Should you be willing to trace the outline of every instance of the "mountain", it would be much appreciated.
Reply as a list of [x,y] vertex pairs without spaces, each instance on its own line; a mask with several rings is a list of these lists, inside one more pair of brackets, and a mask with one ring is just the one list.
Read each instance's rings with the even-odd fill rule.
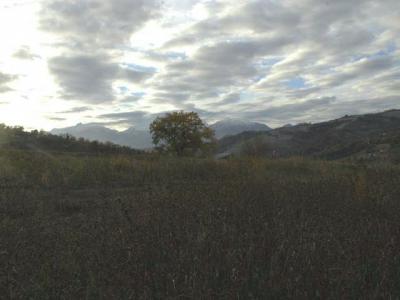
[[82,138],[90,140],[96,140],[102,142],[110,142],[117,143],[116,138],[114,138],[118,135],[118,131],[99,125],[91,123],[85,124],[80,123],[75,126],[57,129],[53,129],[50,133],[57,135],[61,135],[68,134],[74,136],[78,138]]
[[313,124],[306,123],[274,129],[267,132],[244,132],[238,135],[225,137],[220,140],[218,146],[219,157],[230,155],[250,154],[273,157],[280,157],[301,156],[325,159],[342,159],[347,158],[400,160],[400,110],[390,110],[382,113],[346,116],[335,120]]
[[137,149],[144,149],[152,147],[152,142],[151,137],[148,131],[144,130],[138,130],[132,127],[124,131],[119,131],[115,130],[96,124],[82,124],[80,123],[75,126],[51,130],[51,133],[56,135],[69,134],[76,137],[80,138],[84,138],[90,140],[95,140],[103,142],[110,142],[121,145],[126,146]]
[[151,137],[149,131],[145,130],[138,130],[132,127],[124,131],[120,132],[119,133],[117,145],[118,144],[129,146],[136,149],[145,149],[152,148],[153,146]]
[[[132,127],[124,131],[117,131],[94,123],[84,124],[80,123],[75,126],[50,130],[52,134],[61,135],[68,134],[80,138],[84,138],[90,140],[95,140],[103,142],[109,142],[138,149],[147,149],[152,147],[152,140],[150,134],[147,130],[139,130]],[[217,139],[228,135],[232,135],[247,131],[266,131],[271,129],[264,124],[234,119],[227,119],[215,123],[209,126],[215,130]]]
[[261,123],[253,122],[246,121],[238,119],[225,119],[215,123],[210,126],[215,132],[217,139],[219,139],[226,136],[230,136],[249,131],[268,131],[272,129],[266,125]]

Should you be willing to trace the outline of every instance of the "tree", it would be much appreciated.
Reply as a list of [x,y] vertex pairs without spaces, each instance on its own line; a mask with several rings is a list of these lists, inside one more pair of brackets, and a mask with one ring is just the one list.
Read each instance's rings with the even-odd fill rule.
[[256,136],[256,137],[250,140],[245,142],[241,147],[240,152],[242,155],[254,157],[264,157],[268,155],[274,156],[274,152],[270,145],[264,140],[262,136]]
[[172,153],[178,156],[200,154],[207,154],[213,149],[215,142],[214,131],[203,123],[197,113],[193,112],[188,112],[180,111],[178,112],[167,113],[164,117],[158,117],[150,124],[150,130],[154,144],[159,151]]

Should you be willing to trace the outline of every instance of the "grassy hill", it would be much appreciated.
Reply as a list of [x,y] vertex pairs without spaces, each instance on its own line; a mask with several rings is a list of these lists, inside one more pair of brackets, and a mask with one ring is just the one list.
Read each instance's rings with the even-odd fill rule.
[[220,140],[218,152],[222,153],[239,155],[243,152],[251,152],[252,147],[255,155],[270,157],[279,157],[300,156],[330,160],[351,158],[361,160],[385,160],[399,162],[400,158],[399,152],[400,144],[400,110],[392,110],[381,113],[352,116],[347,116],[335,120],[314,124],[300,124],[295,126],[278,128],[267,132],[248,132],[225,138]]
[[96,141],[89,141],[82,138],[78,139],[69,135],[58,136],[42,131],[33,130],[32,132],[24,131],[23,127],[11,127],[0,124],[0,150],[27,150],[37,152],[44,152],[48,153],[59,152],[73,153],[94,154],[138,154],[143,152],[126,147],[110,143],[103,143]]

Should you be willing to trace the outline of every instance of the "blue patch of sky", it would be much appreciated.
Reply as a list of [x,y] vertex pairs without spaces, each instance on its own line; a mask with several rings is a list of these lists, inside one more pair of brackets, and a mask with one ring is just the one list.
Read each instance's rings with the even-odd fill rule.
[[280,61],[281,61],[281,58],[268,58],[264,59],[261,59],[260,63],[258,64],[261,66],[267,68],[271,67]]
[[132,96],[139,99],[140,98],[147,94],[144,92],[134,92],[130,90],[129,89],[128,87],[124,86],[119,86],[118,88],[117,86],[118,92],[121,96],[122,95]]
[[254,94],[251,92],[247,91],[243,91],[241,92],[240,93],[240,101],[244,101],[243,102],[254,100]]
[[306,83],[304,79],[301,77],[296,77],[289,79],[284,82],[287,86],[288,88],[293,89],[299,89],[304,88],[306,87]]
[[269,71],[274,65],[282,60],[282,58],[263,58],[254,64],[254,67],[256,67],[260,73],[252,78],[252,82],[254,83],[258,82],[267,76],[267,74]]
[[123,63],[122,66],[135,71],[149,73],[153,73],[157,71],[157,69],[153,67],[146,66],[134,64],[128,63]]
[[166,57],[173,60],[185,60],[187,57],[185,53],[177,52],[170,52],[166,54]]
[[145,95],[147,94],[144,92],[131,92],[130,95],[138,98],[141,98]]
[[267,76],[265,75],[267,74],[261,74],[256,76],[255,76],[251,79],[253,83],[257,83],[258,82]]
[[395,43],[393,42],[391,42],[383,49],[372,54],[366,55],[368,54],[361,54],[353,56],[352,60],[350,61],[355,62],[356,62],[363,59],[372,59],[390,55],[394,53],[397,49],[397,47]]
[[128,92],[130,90],[126,87],[124,86],[120,86],[119,85],[118,90],[120,94],[124,94]]

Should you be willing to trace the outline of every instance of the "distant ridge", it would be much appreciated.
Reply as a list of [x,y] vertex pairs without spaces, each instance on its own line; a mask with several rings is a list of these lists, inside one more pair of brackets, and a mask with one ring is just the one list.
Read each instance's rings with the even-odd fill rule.
[[[67,134],[80,138],[84,138],[90,140],[95,140],[103,142],[109,142],[138,149],[147,149],[152,147],[152,140],[149,131],[136,129],[132,127],[124,131],[117,131],[95,123],[84,124],[80,123],[76,125],[69,127],[50,130],[52,134],[60,135]],[[232,135],[247,131],[267,131],[271,129],[267,125],[260,123],[252,122],[236,119],[225,119],[212,124],[210,127],[215,130],[217,139],[225,136]]]
[[250,131],[268,131],[272,129],[266,125],[261,123],[245,121],[240,119],[225,119],[215,123],[210,126],[215,131],[217,139],[227,136],[235,135],[243,132]]
[[67,134],[80,138],[84,138],[90,140],[95,140],[103,142],[111,142],[120,145],[126,146],[137,149],[147,149],[152,147],[152,141],[149,132],[145,130],[138,130],[132,127],[124,131],[119,131],[111,129],[101,125],[91,123],[87,124],[82,124],[80,123],[75,126],[63,128],[55,129],[51,130],[52,134],[60,135]]
[[325,159],[341,159],[346,158],[369,159],[380,159],[400,162],[400,110],[389,110],[384,112],[371,114],[345,116],[334,120],[314,124],[306,123],[274,129],[267,132],[245,132],[232,136],[224,137],[219,141],[218,150],[218,157],[233,155],[242,155],[245,148],[253,148],[257,155],[271,157],[304,156]]

